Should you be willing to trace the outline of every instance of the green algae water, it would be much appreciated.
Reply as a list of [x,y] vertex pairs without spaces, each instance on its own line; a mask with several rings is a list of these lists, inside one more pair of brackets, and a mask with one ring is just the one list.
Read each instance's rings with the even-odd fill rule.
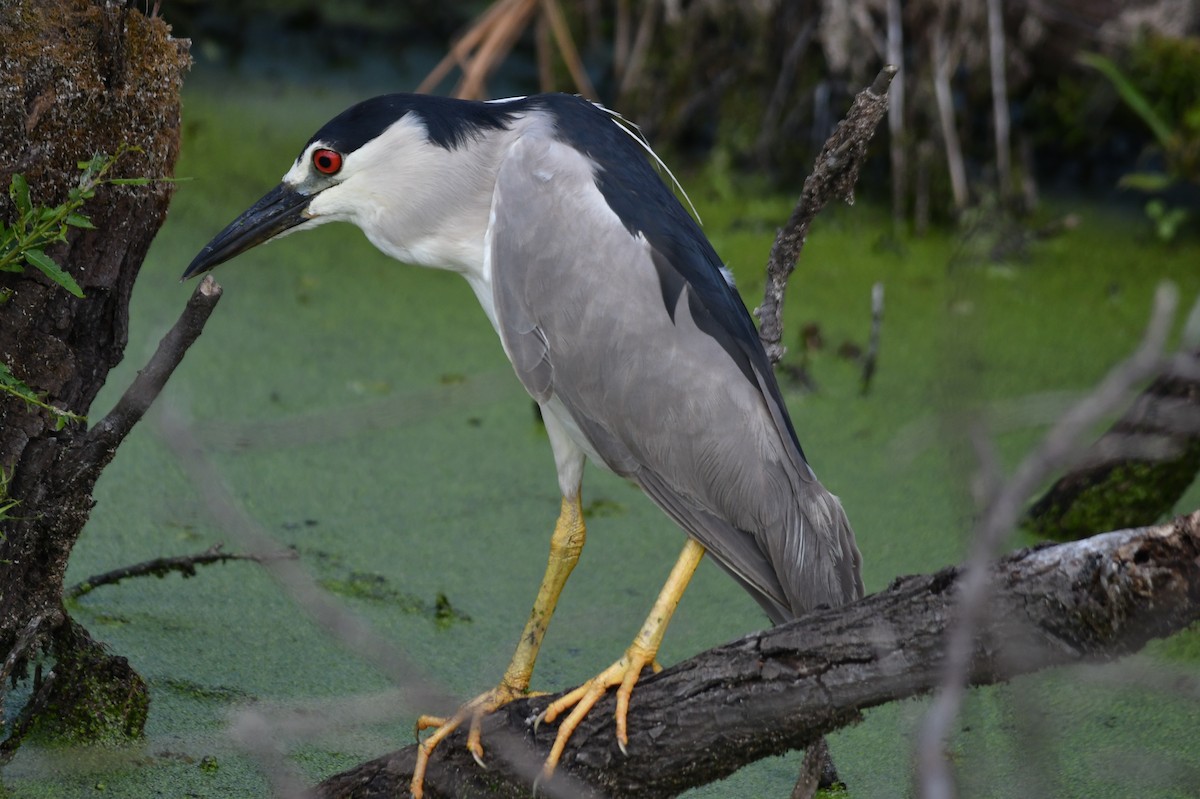
[[[379,254],[350,226],[331,225],[254,250],[215,272],[225,296],[159,402],[187,421],[242,510],[340,604],[362,618],[443,693],[466,699],[494,685],[508,661],[540,579],[559,499],[549,443],[468,286],[454,275],[402,266]],[[1030,243],[1025,259],[999,264],[969,257],[960,241],[943,235],[895,240],[887,216],[869,208],[833,208],[818,218],[789,292],[784,329],[796,364],[804,325],[818,328],[824,346],[808,354],[815,394],[784,385],[803,446],[825,484],[842,499],[861,543],[868,591],[881,590],[897,575],[934,570],[962,559],[974,510],[969,498],[970,451],[959,419],[971,412],[995,419],[998,452],[1010,468],[1043,432],[1047,413],[1025,425],[1029,407],[1061,409],[1136,347],[1159,280],[1175,281],[1187,306],[1200,291],[1200,249],[1193,238],[1168,248],[1152,240],[1141,219],[1085,205],[1064,205],[1082,224],[1057,239]],[[146,738],[125,748],[68,750],[29,744],[0,775],[0,797],[266,796],[271,791],[266,773],[229,730],[238,711],[290,708],[331,720],[320,736],[282,736],[285,766],[309,783],[410,742],[415,715],[453,709],[412,704],[385,676],[323,634],[262,568],[247,561],[202,568],[195,578],[138,579],[98,589],[72,604],[77,619],[146,677],[153,695]],[[965,796],[1190,796],[1200,792],[1200,744],[1195,740],[1200,636],[1188,632],[1113,666],[1056,670],[971,694],[951,749]],[[186,94],[180,184],[167,221],[135,286],[128,353],[91,413],[98,420],[144,362],[193,291],[177,277],[210,236],[277,182],[312,130],[362,95],[254,84],[233,95],[200,84]],[[591,466],[584,483],[590,537],[542,648],[533,687],[557,690],[581,682],[617,658],[636,632],[683,542],[682,534],[632,486]],[[247,551],[234,530],[221,530],[151,417],[132,434],[96,488],[97,507],[73,557],[68,582],[150,558],[199,552],[220,541],[231,551]],[[830,736],[833,753],[853,798],[910,795],[912,744],[925,702],[913,699],[866,712],[863,723]],[[708,197],[700,176],[686,185],[751,308],[761,299],[766,253],[792,199],[752,192]],[[660,658],[667,665],[767,624],[753,600],[707,562],[696,575],[668,632]],[[795,754],[760,762],[692,797],[779,797],[788,795],[801,759]],[[868,395],[861,395],[858,364],[841,353],[866,346],[872,284],[882,281],[887,295],[878,370]],[[372,711],[337,721],[336,709],[353,700]],[[1178,509],[1200,507],[1195,486]]]

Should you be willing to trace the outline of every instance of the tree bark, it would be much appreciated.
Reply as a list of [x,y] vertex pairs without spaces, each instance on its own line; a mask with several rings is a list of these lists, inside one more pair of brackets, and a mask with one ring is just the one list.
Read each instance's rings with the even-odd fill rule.
[[[63,202],[79,178],[78,163],[101,153],[112,155],[123,146],[134,148],[118,161],[109,177],[170,177],[179,148],[180,86],[189,62],[186,41],[172,39],[167,24],[119,4],[82,0],[32,3],[0,0],[0,176],[5,188],[18,171],[27,178],[35,205],[53,206]],[[78,281],[86,296],[78,299],[33,271],[0,274],[0,288],[9,298],[0,305],[0,357],[15,375],[55,406],[85,415],[112,367],[121,360],[127,339],[128,307],[132,286],[152,240],[164,220],[173,184],[160,182],[144,186],[103,186],[83,209],[96,229],[73,229],[66,242],[46,251]],[[91,491],[101,467],[111,459],[116,442],[88,455],[81,447],[99,441],[78,424],[58,430],[47,412],[0,393],[0,465],[8,479],[8,495],[19,503],[0,527],[0,650],[8,675],[21,675],[24,662],[37,651],[55,647],[60,663],[80,662],[77,644],[89,649],[87,633],[71,623],[60,604],[67,559],[93,505]],[[140,677],[113,661],[107,671],[139,691]],[[11,219],[12,205],[3,191],[0,216]],[[94,674],[104,671],[88,660]]]
[[778,232],[769,255],[763,303],[753,312],[760,321],[759,335],[771,364],[778,364],[785,351],[782,341],[782,307],[786,286],[801,254],[812,222],[820,211],[835,198],[853,204],[854,187],[870,141],[888,106],[888,90],[898,70],[894,65],[886,65],[879,72],[871,85],[858,93],[850,110],[824,144],[811,172],[805,180],[800,199],[783,227]]
[[1062,540],[1079,539],[1094,530],[1150,524],[1172,510],[1200,470],[1200,350],[1180,358],[1193,374],[1167,374],[1155,379],[1106,433],[1091,446],[1081,466],[1064,475],[1031,506],[1022,524],[1039,535]]
[[[611,721],[615,703],[611,694],[586,717],[572,739],[560,767],[584,796],[666,797],[725,776],[751,761],[807,746],[836,729],[858,722],[864,709],[931,691],[942,675],[946,630],[955,606],[960,569],[948,568],[933,574],[898,578],[888,589],[850,605],[812,612],[797,620],[718,647],[639,682],[630,707],[628,756],[618,750]],[[1021,550],[998,561],[991,570],[995,586],[988,618],[977,637],[970,675],[972,685],[990,684],[1051,666],[1112,659],[1135,652],[1151,639],[1171,634],[1200,619],[1200,511],[1167,524],[1105,534],[1079,542]],[[517,700],[483,721],[488,770],[479,769],[466,748],[462,730],[438,748],[425,782],[427,796],[529,797],[528,760],[543,758],[554,738],[553,725],[533,729],[531,721],[555,696]],[[326,779],[315,791],[323,799],[360,799],[405,795],[416,748],[411,746]],[[553,796],[555,780],[540,789]]]

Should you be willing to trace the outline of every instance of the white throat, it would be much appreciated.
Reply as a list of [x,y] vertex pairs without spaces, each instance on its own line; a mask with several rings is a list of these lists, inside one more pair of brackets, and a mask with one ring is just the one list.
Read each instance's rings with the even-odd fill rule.
[[[487,130],[467,146],[449,149],[430,143],[421,122],[410,113],[387,129],[380,136],[347,155],[338,183],[316,195],[308,209],[317,224],[338,220],[354,223],[379,250],[405,263],[457,272],[465,277],[494,327],[496,322],[492,290],[488,240],[496,175],[506,152],[528,124],[528,118],[515,119],[508,130]],[[314,142],[283,180],[297,186],[303,175],[297,171],[320,142]]]

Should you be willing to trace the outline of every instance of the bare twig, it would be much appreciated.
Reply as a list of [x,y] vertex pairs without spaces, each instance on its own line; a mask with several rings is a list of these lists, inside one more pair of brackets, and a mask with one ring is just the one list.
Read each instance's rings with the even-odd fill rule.
[[542,12],[547,19],[563,60],[579,92],[585,97],[592,100],[598,100],[599,96],[589,78],[578,52],[558,0],[541,0]]
[[625,99],[637,84],[641,77],[641,73],[655,33],[658,14],[659,4],[652,2],[643,3],[643,10],[624,74],[619,83],[618,95],[618,104]]
[[[64,618],[62,612],[57,608],[51,608],[33,616],[18,635],[15,642],[0,668],[0,706],[2,708],[5,694],[5,687],[19,664],[25,662],[28,651],[40,637],[39,635],[45,627],[55,628],[63,622]],[[4,719],[0,716],[0,727]]]
[[889,65],[882,69],[871,86],[857,94],[851,109],[826,142],[816,160],[813,171],[805,180],[800,199],[784,227],[779,232],[772,247],[767,268],[768,275],[763,304],[754,312],[761,322],[760,337],[772,364],[778,363],[785,350],[782,344],[782,301],[787,282],[802,251],[811,222],[824,206],[837,197],[849,203],[853,201],[853,190],[861,164],[865,158],[867,145],[887,108],[887,90],[898,69]]
[[35,678],[34,694],[24,706],[13,723],[11,733],[0,745],[0,765],[6,764],[12,759],[36,720],[46,708],[57,679],[57,673],[52,669],[42,678]]
[[991,574],[987,566],[1001,542],[1015,527],[1025,502],[1048,476],[1063,469],[1080,452],[1082,439],[1093,425],[1126,402],[1135,386],[1162,370],[1167,362],[1162,352],[1177,302],[1175,287],[1163,283],[1157,291],[1152,315],[1142,342],[1130,358],[1113,369],[1097,388],[1063,416],[1002,487],[981,492],[991,500],[975,531],[971,554],[964,568],[954,625],[948,630],[945,661],[940,686],[922,725],[918,745],[918,772],[921,794],[926,799],[951,799],[957,793],[942,749],[958,716],[975,652],[975,639],[980,626],[986,622],[983,611],[992,593]]
[[275,559],[296,557],[294,550],[282,550],[273,554],[243,554],[222,552],[223,544],[218,543],[203,552],[191,555],[157,558],[91,576],[63,592],[66,599],[76,599],[103,585],[116,585],[125,579],[151,575],[161,578],[172,572],[180,572],[185,578],[195,576],[197,566],[234,561],[248,561],[263,563]]
[[142,369],[111,411],[92,428],[78,446],[78,452],[70,460],[72,472],[69,478],[72,482],[86,475],[95,475],[111,460],[117,448],[137,422],[143,417],[191,346],[199,336],[221,297],[222,288],[211,276],[205,276],[193,292],[178,320],[162,339],[150,361]]
[[822,738],[806,749],[800,770],[799,776],[790,795],[790,799],[812,799],[816,794],[819,787],[826,762],[829,761],[829,751],[826,739]]
[[862,364],[861,393],[864,397],[868,394],[873,377],[876,370],[882,321],[884,310],[884,286],[880,281],[873,285],[871,295],[872,318],[867,350],[863,357]]
[[808,21],[795,37],[785,53],[779,69],[777,80],[766,106],[760,124],[760,132],[755,144],[758,160],[764,163],[768,162],[768,154],[775,145],[780,129],[780,119],[786,110],[793,85],[801,73],[799,65],[815,34],[817,21],[815,18]]

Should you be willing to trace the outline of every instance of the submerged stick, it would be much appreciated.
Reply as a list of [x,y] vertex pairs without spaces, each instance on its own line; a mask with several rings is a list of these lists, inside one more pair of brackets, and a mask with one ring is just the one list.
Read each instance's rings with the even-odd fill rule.
[[106,585],[115,585],[126,579],[151,575],[161,578],[172,572],[179,572],[186,578],[196,576],[196,567],[232,561],[249,561],[261,563],[277,559],[290,559],[298,556],[293,550],[286,550],[273,554],[247,554],[229,553],[222,551],[223,544],[218,543],[203,552],[191,555],[156,558],[92,576],[71,587],[64,592],[65,598],[74,599],[89,593],[96,588]]
[[861,394],[864,396],[868,394],[873,377],[876,370],[884,308],[884,287],[882,282],[876,282],[872,288],[872,319],[867,350],[864,355],[862,363]]

